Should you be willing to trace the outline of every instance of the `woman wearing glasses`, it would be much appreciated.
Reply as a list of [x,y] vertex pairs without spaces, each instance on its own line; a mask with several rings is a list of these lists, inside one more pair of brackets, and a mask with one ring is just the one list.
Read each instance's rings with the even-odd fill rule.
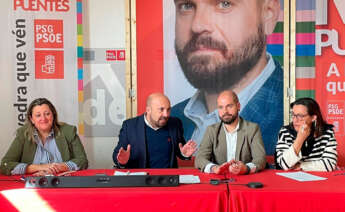
[[6,175],[25,174],[33,174],[37,176],[48,175],[54,175],[62,172],[71,171],[82,169],[86,169],[88,165],[88,161],[82,144],[76,131],[76,127],[63,123],[59,123],[57,113],[55,108],[50,101],[44,98],[38,98],[30,104],[27,112],[25,125],[19,128],[16,133],[16,136],[9,149],[1,161],[1,172]]
[[282,127],[279,133],[278,140],[276,147],[275,159],[276,165],[278,169],[291,170],[320,171],[331,171],[335,169],[337,164],[337,143],[334,136],[333,125],[327,124],[323,118],[318,104],[314,99],[308,98],[301,98],[290,104],[290,107],[292,111],[292,122],[288,125]]

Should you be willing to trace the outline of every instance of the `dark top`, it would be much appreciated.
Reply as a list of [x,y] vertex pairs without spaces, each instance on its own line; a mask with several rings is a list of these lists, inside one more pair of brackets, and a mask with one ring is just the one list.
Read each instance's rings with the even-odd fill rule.
[[161,128],[157,130],[155,130],[148,126],[145,127],[147,145],[148,159],[148,167],[151,168],[169,168],[171,152],[172,148],[172,144],[168,128],[166,127]]
[[[120,131],[118,144],[114,150],[113,155],[113,160],[116,167],[123,168],[148,168],[148,153],[147,151],[145,129],[146,125],[144,119],[144,115],[143,115],[123,121],[122,127]],[[179,143],[186,144],[185,140],[183,136],[183,130],[181,121],[177,118],[173,117],[170,117],[167,123],[166,128],[168,129],[172,144],[171,154],[169,158],[169,168],[178,168],[176,156],[184,160],[191,159],[182,156],[179,147]],[[131,149],[129,161],[124,165],[119,164],[117,160],[117,155],[121,146],[126,150],[129,143],[131,145]]]

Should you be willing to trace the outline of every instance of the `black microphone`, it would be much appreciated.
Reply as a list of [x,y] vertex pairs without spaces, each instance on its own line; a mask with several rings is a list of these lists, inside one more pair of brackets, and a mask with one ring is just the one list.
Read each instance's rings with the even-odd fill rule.
[[[250,188],[262,188],[263,186],[264,185],[260,182],[250,182],[246,184],[229,184],[232,185],[242,185],[246,186]],[[222,179],[211,179],[210,182],[210,184],[215,185],[220,185],[218,184],[233,182],[232,180]]]
[[246,184],[249,188],[262,188],[263,186],[264,185],[260,182],[250,182]]

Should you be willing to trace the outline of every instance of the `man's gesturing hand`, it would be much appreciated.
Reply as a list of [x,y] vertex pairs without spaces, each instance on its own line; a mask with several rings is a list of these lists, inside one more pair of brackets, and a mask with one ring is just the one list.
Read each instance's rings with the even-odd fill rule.
[[117,161],[122,165],[128,164],[126,163],[128,162],[130,155],[130,151],[131,147],[128,143],[127,148],[127,150],[124,150],[123,147],[121,147],[117,155]]
[[190,140],[184,145],[183,146],[180,142],[179,145],[179,147],[181,152],[184,156],[188,157],[192,156],[192,154],[196,151],[197,147],[197,145],[195,141],[191,140]]

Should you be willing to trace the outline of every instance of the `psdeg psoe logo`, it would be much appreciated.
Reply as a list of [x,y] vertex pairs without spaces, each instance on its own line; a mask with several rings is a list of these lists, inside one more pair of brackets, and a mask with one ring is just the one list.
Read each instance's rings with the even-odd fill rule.
[[[35,79],[64,79],[64,54],[63,49],[64,45],[63,38],[63,20],[46,20],[38,19],[34,21],[34,29],[35,43],[34,42],[35,49]],[[48,49],[55,49],[53,50],[40,50],[41,48]]]
[[35,40],[35,48],[62,48],[64,47],[63,36],[63,20],[34,20]]

